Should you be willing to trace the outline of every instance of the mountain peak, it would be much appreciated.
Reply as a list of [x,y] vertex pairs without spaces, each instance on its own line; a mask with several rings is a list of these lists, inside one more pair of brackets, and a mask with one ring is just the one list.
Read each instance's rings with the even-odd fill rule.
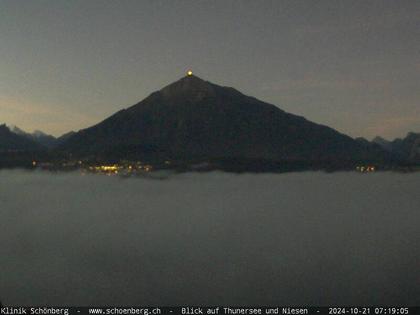
[[93,156],[120,159],[135,159],[155,161],[171,160],[188,161],[219,159],[260,159],[273,161],[288,160],[320,161],[345,159],[362,160],[366,159],[385,158],[386,154],[381,149],[379,153],[374,148],[360,143],[327,127],[313,123],[301,117],[287,113],[275,106],[245,95],[233,88],[214,84],[189,73],[136,104],[109,117],[100,123],[75,134],[61,145],[64,151],[80,156]]
[[241,93],[233,88],[221,86],[205,80],[199,77],[192,74],[187,74],[187,75],[172,83],[166,86],[157,92],[157,95],[161,96],[165,101],[182,100],[193,102],[198,102],[204,99],[212,99],[220,97],[223,95],[230,95],[234,94],[237,96],[243,96]]
[[159,91],[166,93],[165,92],[183,91],[200,90],[211,90],[215,85],[196,76],[191,74],[192,75],[187,75],[176,81],[168,85]]

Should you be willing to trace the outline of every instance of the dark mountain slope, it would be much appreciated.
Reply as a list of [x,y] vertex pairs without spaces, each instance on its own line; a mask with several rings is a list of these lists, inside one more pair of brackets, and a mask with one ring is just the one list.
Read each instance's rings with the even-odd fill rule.
[[56,144],[57,139],[53,136],[47,134],[41,131],[37,130],[32,133],[25,132],[25,131],[21,129],[16,126],[15,126],[9,130],[13,131],[12,132],[25,137],[26,138],[34,141],[43,146],[47,148],[51,148],[55,146]]
[[313,123],[301,117],[287,113],[275,106],[245,95],[232,88],[218,86],[194,76],[187,76],[154,93],[139,103],[127,109],[120,111],[97,125],[80,131],[71,137],[60,146],[61,150],[79,156],[96,156],[119,158],[133,157],[154,160],[197,160],[219,158],[258,159],[272,160],[339,161],[380,160],[387,159],[387,154],[377,147],[364,145],[328,127]]
[[386,150],[397,156],[401,159],[406,160],[411,162],[420,163],[420,133],[409,132],[405,138],[401,139],[396,139],[392,141],[388,141],[379,137],[377,137],[371,141],[381,146]]
[[3,123],[0,127],[0,152],[28,151],[38,151],[43,150],[43,146],[39,144],[33,140],[26,137],[22,135],[17,134],[13,132]]

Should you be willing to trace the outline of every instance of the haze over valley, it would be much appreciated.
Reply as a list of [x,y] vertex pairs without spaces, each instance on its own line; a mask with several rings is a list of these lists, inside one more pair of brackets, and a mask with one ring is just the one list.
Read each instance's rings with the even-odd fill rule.
[[420,174],[377,173],[373,174],[341,173],[327,174],[315,172],[284,174],[236,175],[216,172],[203,174],[180,174],[165,180],[135,179],[66,173],[51,175],[44,172],[0,171],[0,229],[1,265],[0,300],[7,305],[234,305],[306,305],[419,305],[418,262],[420,258],[418,229],[420,202],[418,191]]

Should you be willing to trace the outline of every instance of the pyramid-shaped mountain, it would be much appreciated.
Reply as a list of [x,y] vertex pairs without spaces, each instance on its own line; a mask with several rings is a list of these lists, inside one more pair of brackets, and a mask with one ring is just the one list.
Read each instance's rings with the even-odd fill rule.
[[302,117],[288,113],[275,106],[245,95],[233,88],[219,86],[192,75],[184,77],[177,81],[152,94],[136,105],[120,111],[98,124],[78,132],[61,145],[59,149],[78,157],[94,157],[124,159],[132,158],[156,161],[170,160],[187,161],[195,161],[217,159],[260,159],[274,161],[292,160],[297,161],[336,161],[381,160],[386,158],[386,153],[376,147],[363,145],[351,138],[328,127],[311,122]]

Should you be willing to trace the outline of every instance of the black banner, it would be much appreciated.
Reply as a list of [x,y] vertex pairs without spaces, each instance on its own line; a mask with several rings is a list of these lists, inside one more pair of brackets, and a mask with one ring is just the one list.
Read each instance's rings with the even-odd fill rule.
[[256,307],[212,306],[200,307],[196,306],[170,307],[160,307],[156,306],[142,307],[130,307],[126,306],[122,307],[56,307],[31,306],[19,307],[1,307],[0,315],[158,315],[163,314],[198,315],[202,314],[241,315],[267,315],[271,314],[292,315],[342,315],[346,314],[355,315],[395,315],[420,314],[420,307],[408,307],[372,306],[368,307],[360,306],[355,306],[309,307],[272,306]]

